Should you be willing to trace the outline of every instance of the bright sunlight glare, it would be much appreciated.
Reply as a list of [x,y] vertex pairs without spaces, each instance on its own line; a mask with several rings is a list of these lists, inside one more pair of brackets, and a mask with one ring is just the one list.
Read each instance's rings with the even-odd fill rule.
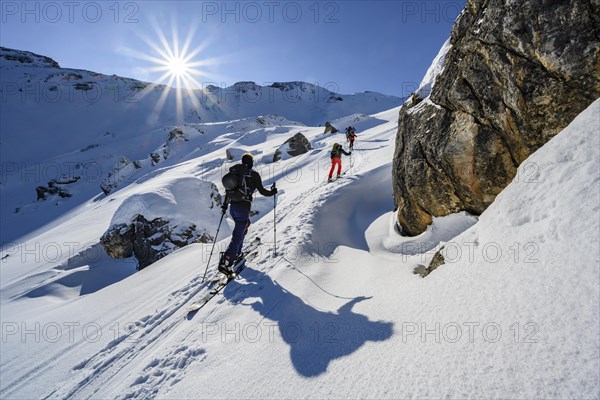
[[167,68],[168,67],[172,75],[177,76],[175,77],[180,77],[188,73],[189,73],[189,69],[188,65],[184,59],[177,57],[173,57],[168,60]]
[[[199,94],[195,91],[202,88],[202,84],[198,81],[197,77],[206,77],[210,75],[203,67],[218,64],[219,58],[202,59],[198,60],[199,56],[208,45],[206,40],[198,41],[195,35],[198,24],[192,24],[185,39],[181,44],[176,24],[173,23],[170,37],[169,39],[156,20],[150,20],[157,38],[152,39],[140,33],[136,33],[149,47],[148,51],[143,51],[126,48],[127,54],[150,63],[147,67],[143,68],[147,73],[154,74],[159,73],[160,77],[152,79],[157,83],[152,83],[141,93],[142,97],[154,92],[155,88],[163,89],[155,107],[155,112],[159,114],[168,99],[174,93],[177,120],[182,120],[184,103],[189,101],[194,109],[201,108]],[[197,43],[195,47],[191,47],[193,43]]]

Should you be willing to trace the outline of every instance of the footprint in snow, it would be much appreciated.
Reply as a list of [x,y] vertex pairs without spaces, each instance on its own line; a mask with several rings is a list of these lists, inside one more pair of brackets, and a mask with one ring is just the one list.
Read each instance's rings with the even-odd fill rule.
[[[144,399],[157,397],[159,388],[168,387],[172,386],[182,379],[188,366],[197,361],[202,361],[205,357],[206,352],[203,348],[184,345],[180,345],[173,349],[163,358],[154,358],[144,369],[131,385],[130,390],[123,398],[126,399]],[[164,396],[165,392],[160,394]]]

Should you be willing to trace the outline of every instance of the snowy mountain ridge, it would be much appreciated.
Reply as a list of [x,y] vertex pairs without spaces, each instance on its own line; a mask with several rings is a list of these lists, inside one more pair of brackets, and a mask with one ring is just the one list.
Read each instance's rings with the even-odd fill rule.
[[[262,86],[249,81],[229,85],[206,82],[201,89],[181,91],[180,110],[177,110],[175,123],[221,121],[268,114],[278,114],[290,119],[313,125],[323,125],[326,121],[357,112],[370,114],[389,109],[400,105],[403,99],[374,92],[367,92],[345,95],[339,94],[327,88],[338,90],[335,82],[325,83],[326,87],[300,81],[286,82],[274,82]],[[50,105],[57,103],[85,102],[91,107],[108,100],[117,103],[130,112],[132,108],[147,107],[144,103],[149,103],[153,106],[163,102],[162,107],[152,107],[161,115],[140,119],[140,123],[151,122],[151,127],[163,126],[173,122],[176,108],[175,89],[162,85],[113,75],[109,76],[86,70],[62,68],[51,58],[24,51],[0,48],[0,67],[3,83],[3,101],[9,105],[13,102],[23,103],[40,102]]]
[[[3,47],[0,47],[0,57],[8,61],[14,61],[19,63],[37,67],[60,68],[60,65],[54,60],[49,57],[44,56],[31,52],[11,49]],[[11,68],[7,65],[2,68]],[[19,64],[13,64],[15,66]]]
[[[127,180],[133,180],[155,167],[162,168],[173,162],[178,151],[205,154],[220,145],[218,137],[228,133],[232,139],[240,135],[251,137],[250,130],[261,129],[288,134],[291,127],[300,127],[306,124],[317,126],[351,114],[364,115],[385,110],[401,104],[401,99],[372,92],[349,95],[340,95],[318,86],[302,82],[273,83],[269,86],[260,86],[250,82],[241,82],[225,87],[207,85],[206,90],[183,91],[179,100],[177,90],[161,85],[115,76],[108,76],[90,71],[61,68],[54,60],[30,52],[0,48],[0,59],[2,107],[0,113],[0,128],[3,134],[1,152],[3,163],[1,186],[3,202],[2,214],[1,243],[5,244],[43,225],[90,198],[109,192]],[[169,139],[171,134],[182,129],[188,145],[179,144]],[[69,205],[56,207],[40,203],[51,197],[55,199],[49,202]],[[220,157],[211,162],[212,168],[225,159]],[[44,211],[33,211],[41,207]],[[290,126],[282,129],[277,126]]]

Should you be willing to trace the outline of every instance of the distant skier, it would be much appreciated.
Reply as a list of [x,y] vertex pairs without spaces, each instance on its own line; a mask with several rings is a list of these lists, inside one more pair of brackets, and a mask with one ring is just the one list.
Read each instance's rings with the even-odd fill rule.
[[230,203],[230,214],[234,221],[235,225],[232,235],[231,241],[227,249],[221,256],[218,267],[218,270],[224,274],[229,275],[233,273],[233,265],[236,259],[240,255],[243,245],[244,239],[251,223],[249,216],[253,199],[252,195],[256,189],[264,196],[271,197],[277,193],[277,189],[273,185],[270,190],[264,188],[261,177],[258,172],[252,170],[253,166],[253,156],[247,152],[241,159],[241,164],[237,164],[231,167],[229,176],[236,177],[237,181],[236,188],[227,190],[225,202],[225,209]]
[[331,183],[335,167],[337,166],[337,176],[339,177],[342,169],[341,156],[343,154],[348,156],[352,154],[347,152],[343,149],[342,145],[335,143],[331,151],[331,158],[332,164],[328,179]]
[[352,126],[348,126],[345,130],[346,140],[347,143],[349,140],[350,135]]
[[350,145],[349,143],[349,146],[350,150],[353,150],[354,142],[357,136],[354,130],[352,130],[349,135],[348,137]]

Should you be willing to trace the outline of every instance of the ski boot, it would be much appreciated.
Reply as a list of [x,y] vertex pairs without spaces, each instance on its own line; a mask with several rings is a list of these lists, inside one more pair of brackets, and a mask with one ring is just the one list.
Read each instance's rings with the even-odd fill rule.
[[218,267],[218,271],[229,277],[229,276],[233,275],[234,271],[233,270],[233,265],[228,257],[225,256],[225,253],[221,253],[220,261],[219,262]]

